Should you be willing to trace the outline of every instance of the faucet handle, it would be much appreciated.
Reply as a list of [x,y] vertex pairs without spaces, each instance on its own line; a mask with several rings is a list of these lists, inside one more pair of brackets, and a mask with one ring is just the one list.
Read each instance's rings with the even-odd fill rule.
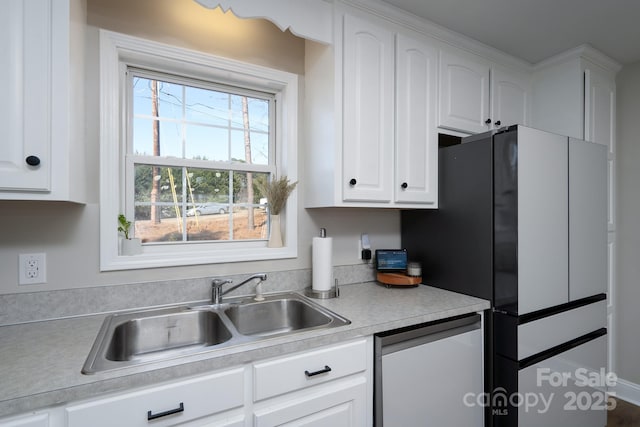
[[213,278],[211,282],[212,287],[217,288],[221,287],[223,285],[228,283],[232,283],[232,281],[231,279],[227,279]]

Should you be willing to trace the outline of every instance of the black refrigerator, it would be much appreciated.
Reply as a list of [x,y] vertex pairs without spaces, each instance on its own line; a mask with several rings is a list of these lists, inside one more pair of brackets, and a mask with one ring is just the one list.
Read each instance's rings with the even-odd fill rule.
[[[490,300],[492,308],[485,313],[485,397],[475,402],[486,407],[485,426],[604,426],[606,422],[606,384],[583,381],[583,374],[603,375],[607,367],[607,161],[607,147],[522,126],[513,127],[464,138],[461,144],[439,149],[439,210],[406,210],[401,213],[402,246],[407,249],[410,260],[421,262],[425,284]],[[565,380],[555,381],[559,374]]]

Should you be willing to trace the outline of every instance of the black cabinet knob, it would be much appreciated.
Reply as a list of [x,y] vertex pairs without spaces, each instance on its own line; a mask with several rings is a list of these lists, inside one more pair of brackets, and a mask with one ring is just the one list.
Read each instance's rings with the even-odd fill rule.
[[492,122],[490,118],[489,118],[485,120],[485,124],[491,124],[491,122]]
[[404,181],[401,185],[401,188],[405,189],[408,188],[408,184],[405,182]]
[[499,120],[495,122],[496,127],[497,126],[500,126],[501,125],[501,121]]
[[355,186],[357,182],[355,178],[351,178],[353,179],[350,179],[349,183],[351,186]]
[[31,155],[32,156],[28,156],[25,160],[28,165],[33,166],[37,166],[40,164],[40,160],[39,157]]

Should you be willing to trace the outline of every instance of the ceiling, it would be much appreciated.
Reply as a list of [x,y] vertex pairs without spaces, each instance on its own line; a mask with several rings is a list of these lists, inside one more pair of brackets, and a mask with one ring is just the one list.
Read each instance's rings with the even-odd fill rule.
[[383,0],[390,4],[534,64],[556,54],[586,43],[624,65],[640,61],[640,1],[634,0]]

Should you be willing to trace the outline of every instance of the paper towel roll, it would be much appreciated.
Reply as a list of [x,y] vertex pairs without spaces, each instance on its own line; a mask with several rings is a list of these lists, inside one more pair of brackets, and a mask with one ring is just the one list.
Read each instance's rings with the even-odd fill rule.
[[312,289],[316,291],[329,291],[332,287],[333,277],[332,254],[332,238],[328,237],[314,237],[312,241]]

